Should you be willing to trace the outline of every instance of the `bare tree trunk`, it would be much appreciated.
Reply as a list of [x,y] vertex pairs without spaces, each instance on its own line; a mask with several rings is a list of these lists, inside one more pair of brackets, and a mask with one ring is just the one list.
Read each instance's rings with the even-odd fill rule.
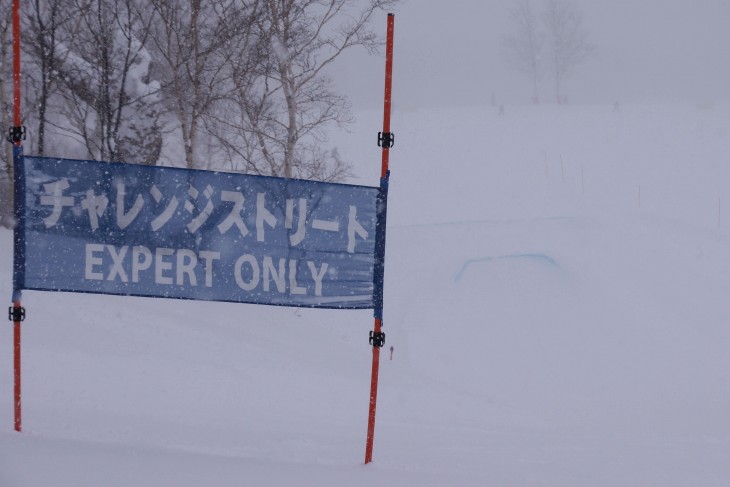
[[[288,178],[292,178],[296,144],[298,139],[297,130],[297,115],[296,86],[294,82],[294,77],[291,69],[291,65],[280,61],[279,64],[279,71],[281,74],[281,85],[285,100],[287,112],[286,137],[286,141],[283,159],[282,163],[283,177]],[[288,39],[282,39],[282,45],[287,45]]]
[[30,0],[23,19],[23,51],[26,57],[24,72],[26,82],[31,79],[32,85],[31,91],[25,89],[25,95],[33,98],[26,103],[27,124],[36,126],[32,137],[35,143],[34,153],[43,156],[52,147],[53,135],[53,118],[54,112],[53,101],[58,93],[58,88],[61,82],[58,68],[63,65],[70,51],[63,49],[71,44],[70,40],[75,38],[82,23],[82,17],[77,15],[79,7],[70,0]]
[[293,167],[295,151],[295,147],[297,140],[297,126],[296,122],[297,108],[295,99],[295,95],[292,89],[291,83],[285,82],[282,86],[284,91],[287,108],[288,117],[287,134],[286,147],[284,155],[283,168],[283,173],[285,178],[292,178],[293,174]]
[[544,38],[538,27],[538,22],[532,6],[531,0],[517,0],[510,2],[508,13],[514,31],[502,37],[502,53],[505,61],[508,66],[525,75],[533,83],[533,102],[539,102],[539,79],[541,71],[541,55],[543,50]]
[[574,69],[589,58],[595,50],[595,46],[588,41],[588,34],[582,26],[583,19],[582,15],[575,5],[565,0],[549,0],[543,16],[543,22],[547,31],[548,43],[551,52],[555,77],[557,103],[565,103],[566,97],[562,93],[562,85]]
[[157,112],[157,96],[149,74],[150,57],[145,46],[150,17],[143,15],[136,0],[73,0],[71,17],[80,24],[66,26],[64,49],[55,59],[59,82],[64,84],[63,96],[64,112],[60,114],[68,123],[57,127],[86,146],[88,157],[102,160],[119,161],[130,159],[146,164],[155,164],[159,156],[161,137]]
[[168,107],[175,116],[181,133],[186,167],[193,168],[198,166],[199,138],[212,104],[216,100],[223,97],[222,91],[227,82],[227,89],[233,89],[233,83],[226,80],[231,69],[230,60],[238,54],[235,50],[235,38],[242,29],[237,23],[250,2],[227,0],[150,0],[155,23],[150,26],[149,43],[159,61],[158,69],[164,73],[161,79],[163,94],[167,97]]
[[[237,90],[235,103],[242,119],[239,123],[226,118],[225,123],[239,130],[241,139],[258,143],[256,160],[246,160],[247,166],[254,166],[256,172],[290,178],[295,177],[324,180],[340,180],[349,174],[349,167],[339,156],[335,149],[326,150],[321,147],[326,140],[325,132],[328,125],[343,125],[351,121],[347,99],[334,91],[324,70],[338,58],[342,52],[356,46],[361,46],[372,52],[377,50],[380,42],[368,26],[375,12],[393,5],[397,0],[373,0],[365,4],[352,0],[267,0],[263,5],[263,18],[258,23],[260,39],[270,62],[258,65],[257,81],[250,82],[253,87]],[[252,104],[257,110],[248,110]]]
[[[47,111],[51,90],[52,79],[55,67],[56,37],[58,26],[58,11],[61,7],[59,0],[34,0],[32,4],[32,10],[34,17],[30,19],[32,38],[30,49],[37,61],[39,70],[40,96],[37,101],[38,113],[37,144],[37,154],[43,156],[45,152],[45,140]],[[44,4],[48,11],[43,11]]]
[[186,164],[188,168],[195,168],[196,143],[199,120],[199,106],[201,95],[201,60],[200,56],[201,42],[199,26],[199,17],[201,4],[200,0],[191,0],[191,33],[192,35],[194,68],[192,80],[193,88],[193,104],[191,108],[191,118],[189,130],[189,139],[186,148]]
[[8,31],[4,29],[0,34],[3,40],[0,44],[0,126],[4,131],[1,142],[4,146],[5,160],[4,174],[1,176],[12,182],[13,178],[12,145],[4,140],[8,130],[13,125],[11,114],[11,106],[8,95],[10,91],[11,87],[7,81],[13,79],[9,72],[7,60],[9,59],[9,50],[12,46],[12,42],[7,42],[8,35]]
[[11,105],[9,101],[9,97],[12,87],[8,80],[12,80],[11,71],[10,55],[12,47],[12,43],[10,38],[11,28],[10,16],[6,16],[0,23],[0,130],[4,131],[0,141],[4,146],[4,155],[3,174],[0,174],[0,225],[12,228],[13,216],[13,180],[14,176],[12,144],[6,142],[5,137],[13,123],[11,115]]

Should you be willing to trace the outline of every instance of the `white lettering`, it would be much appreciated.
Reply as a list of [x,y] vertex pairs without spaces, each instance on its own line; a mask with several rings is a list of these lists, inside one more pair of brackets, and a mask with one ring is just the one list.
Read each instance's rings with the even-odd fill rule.
[[[260,279],[260,268],[254,256],[249,254],[243,254],[236,262],[234,270],[234,275],[237,285],[242,289],[246,291],[250,291],[254,289],[258,286]],[[251,268],[252,273],[251,278],[248,282],[244,281],[242,271],[242,267],[246,262]]]
[[186,274],[191,286],[197,286],[197,280],[195,272],[195,267],[197,266],[198,260],[196,254],[191,250],[185,249],[181,249],[177,251],[176,285],[184,285],[185,278]]
[[166,271],[172,271],[173,263],[165,260],[165,257],[172,256],[175,252],[175,250],[171,248],[157,248],[155,252],[155,282],[158,284],[162,284],[173,285],[173,278],[169,276],[162,274]]
[[265,193],[257,193],[257,210],[256,219],[257,241],[261,242],[265,241],[264,223],[268,224],[271,228],[275,227],[277,220],[273,214],[269,210],[265,208]]
[[138,195],[132,207],[129,212],[125,212],[124,208],[125,192],[125,188],[124,183],[121,182],[116,185],[117,190],[116,207],[117,224],[120,229],[124,229],[133,222],[138,215],[144,204],[144,201],[141,195]]
[[121,246],[117,254],[116,247],[107,245],[107,249],[112,259],[112,264],[107,280],[112,281],[119,275],[120,280],[126,283],[128,280],[126,273],[123,268],[123,260],[128,250],[128,246]]
[[104,244],[86,244],[85,248],[86,252],[85,267],[85,279],[90,280],[104,280],[103,272],[94,272],[94,266],[99,266],[103,264],[103,260],[100,256],[95,256],[95,253],[103,252],[104,248]]
[[150,250],[143,246],[134,246],[132,252],[132,282],[139,282],[139,272],[148,269],[152,264],[152,254]]
[[279,259],[278,271],[274,266],[273,259],[269,256],[265,256],[263,259],[263,285],[264,291],[268,292],[270,289],[270,282],[272,275],[277,289],[280,293],[286,292],[286,282],[285,275],[286,267],[284,258]]
[[204,262],[206,280],[205,283],[206,287],[212,287],[213,279],[213,260],[220,260],[220,252],[206,251],[201,251],[199,255]]
[[333,221],[329,221],[325,220],[315,219],[312,223],[312,228],[314,229],[333,232],[339,232],[339,221],[335,220]]
[[328,268],[328,264],[323,262],[319,271],[317,271],[316,264],[311,261],[307,261],[308,266],[315,284],[315,296],[322,296],[322,284],[323,278]]
[[45,226],[49,228],[56,225],[59,220],[64,207],[74,207],[74,198],[71,196],[63,196],[63,191],[70,187],[68,180],[64,178],[56,182],[44,184],[44,191],[49,194],[42,195],[40,198],[40,204],[46,206],[53,206],[52,211],[47,217],[43,219]]
[[[204,194],[207,199],[205,206],[198,216],[193,219],[187,226],[188,230],[192,233],[194,233],[207,221],[214,209],[214,205],[211,199],[214,192],[213,188],[209,184],[204,191]],[[198,197],[198,191],[191,184],[188,193],[191,197],[196,198]],[[184,205],[186,209],[192,214],[194,206],[188,199]]]
[[96,196],[93,190],[88,190],[86,194],[86,198],[82,199],[81,204],[82,209],[87,210],[89,217],[90,225],[92,232],[96,231],[99,227],[99,217],[102,217],[108,205],[108,198],[103,194]]
[[221,234],[225,233],[234,225],[238,228],[241,235],[245,237],[249,232],[242,219],[241,215],[244,205],[245,199],[243,194],[239,192],[227,191],[221,191],[221,201],[226,202],[233,202],[234,206],[229,215],[217,227]]
[[364,239],[368,239],[368,233],[364,227],[357,221],[357,208],[354,206],[350,206],[349,210],[348,227],[348,244],[347,251],[350,253],[354,253],[356,241],[354,237],[358,236]]
[[289,274],[290,294],[295,295],[306,295],[306,288],[298,285],[296,276],[297,272],[297,267],[298,261],[291,259],[289,262]]
[[[306,221],[307,199],[299,198],[299,206],[298,223],[296,232],[290,235],[290,241],[291,245],[295,246],[302,242],[305,236],[306,229],[305,225]],[[293,229],[294,203],[294,199],[286,199],[285,229]]]
[[[202,251],[198,253],[190,249],[159,248],[152,249],[139,245],[133,247],[98,244],[85,244],[85,279],[115,281],[123,283],[151,282],[154,275],[154,283],[160,285],[199,286],[198,278],[205,274],[205,286],[211,288],[213,284],[215,263],[221,259],[221,253],[213,251]],[[237,258],[233,267],[235,281],[239,288],[245,291],[253,291],[257,289],[262,293],[287,294],[292,297],[312,293],[316,296],[323,296],[324,280],[331,268],[327,262],[304,261],[268,256],[256,256],[252,254],[244,254]]]
[[[163,227],[173,216],[179,204],[178,199],[174,196],[173,196],[164,211],[154,219],[151,221],[151,228],[156,231]],[[157,203],[160,203],[163,197],[162,192],[154,185],[150,188],[150,192]]]

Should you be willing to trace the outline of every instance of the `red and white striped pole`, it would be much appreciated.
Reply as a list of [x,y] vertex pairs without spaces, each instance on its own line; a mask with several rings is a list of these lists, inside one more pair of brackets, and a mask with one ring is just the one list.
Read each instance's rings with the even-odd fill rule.
[[[371,340],[373,357],[372,366],[368,426],[366,444],[365,464],[372,462],[378,382],[380,351],[384,341],[384,335],[382,331],[382,300],[383,294],[382,283],[385,231],[385,213],[379,221],[380,229],[381,260],[378,264],[380,277],[376,277],[376,287],[375,292],[377,296],[375,310],[374,329],[371,333]],[[389,174],[389,150],[393,143],[393,138],[390,127],[393,51],[394,15],[388,13],[387,24],[384,108],[383,132],[379,136],[379,143],[382,147],[381,182],[381,193],[387,201],[387,185]]]

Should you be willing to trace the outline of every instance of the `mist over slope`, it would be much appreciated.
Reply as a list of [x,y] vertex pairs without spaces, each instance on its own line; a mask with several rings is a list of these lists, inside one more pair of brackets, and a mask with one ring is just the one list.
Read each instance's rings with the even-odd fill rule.
[[[397,145],[392,149],[385,293],[386,346],[383,357],[373,465],[363,467],[371,356],[366,336],[372,325],[371,312],[294,309],[230,304],[25,292],[28,319],[23,323],[23,434],[12,433],[12,326],[0,328],[0,427],[0,485],[373,485],[726,485],[730,472],[726,459],[730,449],[730,355],[730,272],[730,166],[730,105],[627,106],[507,107],[505,115],[492,108],[396,111],[393,122]],[[379,114],[363,112],[352,132],[339,139],[341,154],[355,161],[360,184],[377,185],[379,153],[375,143]],[[11,233],[0,232],[1,275],[10,296]]]

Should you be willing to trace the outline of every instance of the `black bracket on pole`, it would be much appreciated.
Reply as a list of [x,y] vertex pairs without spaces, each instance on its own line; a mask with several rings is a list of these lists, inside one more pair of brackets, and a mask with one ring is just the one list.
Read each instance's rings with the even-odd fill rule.
[[385,332],[379,332],[369,331],[369,343],[374,347],[380,348],[384,345],[385,341]]
[[378,147],[388,148],[392,148],[394,145],[395,137],[394,133],[390,132],[378,132]]
[[9,133],[7,138],[7,142],[14,143],[22,141],[26,139],[26,126],[14,126],[9,128]]
[[9,314],[8,316],[10,321],[16,322],[20,322],[24,321],[26,315],[26,311],[24,307],[18,307],[14,306],[9,308]]

